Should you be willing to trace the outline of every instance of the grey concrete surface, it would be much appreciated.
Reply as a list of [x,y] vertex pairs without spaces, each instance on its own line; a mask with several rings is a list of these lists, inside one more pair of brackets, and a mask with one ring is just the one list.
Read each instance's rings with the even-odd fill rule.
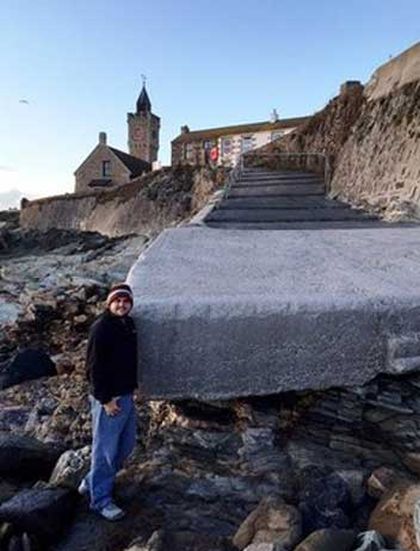
[[165,231],[131,269],[128,279],[134,290],[136,302],[133,313],[138,325],[140,352],[139,376],[147,393],[154,398],[186,398],[219,399],[250,395],[261,395],[290,390],[319,389],[335,386],[362,384],[380,372],[403,373],[420,367],[420,227],[343,230],[249,231],[186,227]]

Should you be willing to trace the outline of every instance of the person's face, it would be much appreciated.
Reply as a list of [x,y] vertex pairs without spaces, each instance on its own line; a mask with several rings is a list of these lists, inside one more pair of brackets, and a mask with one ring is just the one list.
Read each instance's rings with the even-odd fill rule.
[[132,307],[131,301],[125,296],[120,296],[122,297],[117,297],[113,300],[109,306],[109,309],[112,314],[121,317],[127,315],[130,311]]

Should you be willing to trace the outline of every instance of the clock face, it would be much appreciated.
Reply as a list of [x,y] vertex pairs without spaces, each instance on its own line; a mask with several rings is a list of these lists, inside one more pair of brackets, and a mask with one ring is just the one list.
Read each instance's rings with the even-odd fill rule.
[[140,138],[142,133],[140,128],[134,128],[133,133],[133,137],[137,139]]

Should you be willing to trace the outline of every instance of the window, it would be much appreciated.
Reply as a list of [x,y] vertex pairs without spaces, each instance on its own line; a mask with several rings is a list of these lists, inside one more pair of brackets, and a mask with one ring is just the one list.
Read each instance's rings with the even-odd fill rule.
[[186,143],[186,158],[187,160],[191,160],[193,157],[193,145],[192,143],[188,143],[187,145]]
[[111,161],[107,160],[103,161],[102,162],[102,177],[107,177],[111,176]]
[[244,136],[242,137],[241,148],[242,152],[245,152],[251,150],[253,147],[253,137],[251,136]]
[[194,151],[194,144],[192,143],[186,143],[188,144],[184,144],[183,151],[183,156],[184,160],[191,160],[193,159]]
[[222,143],[222,155],[224,156],[228,156],[232,153],[233,147],[233,140],[230,138],[223,138]]

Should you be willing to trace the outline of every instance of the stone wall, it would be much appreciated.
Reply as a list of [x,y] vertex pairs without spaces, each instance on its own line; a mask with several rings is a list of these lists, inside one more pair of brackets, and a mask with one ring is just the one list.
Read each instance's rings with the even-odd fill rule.
[[154,234],[166,227],[177,223],[202,208],[214,190],[223,185],[224,177],[223,172],[185,167],[174,170],[165,169],[140,177],[129,184],[117,187],[110,190],[56,196],[27,202],[21,211],[20,219],[21,225],[25,228],[45,231],[52,228],[71,229],[86,231],[96,231],[109,236],[117,236],[133,233]]
[[330,164],[330,190],[333,195],[356,204],[361,204],[383,213],[390,218],[416,218],[420,216],[420,42],[377,70],[364,89],[360,84],[351,82],[342,87],[339,94],[321,111],[313,116],[311,120],[293,133],[260,150],[249,162],[269,164],[274,167],[308,168],[319,172],[323,170],[323,160],[303,167],[301,158],[283,158],[277,153],[294,152],[318,152],[327,156]]
[[341,151],[331,185],[332,193],[354,203],[363,202],[377,209],[384,210],[389,214],[400,212],[405,215],[420,216],[420,79],[375,99],[366,98],[360,116],[353,127],[349,137]]

